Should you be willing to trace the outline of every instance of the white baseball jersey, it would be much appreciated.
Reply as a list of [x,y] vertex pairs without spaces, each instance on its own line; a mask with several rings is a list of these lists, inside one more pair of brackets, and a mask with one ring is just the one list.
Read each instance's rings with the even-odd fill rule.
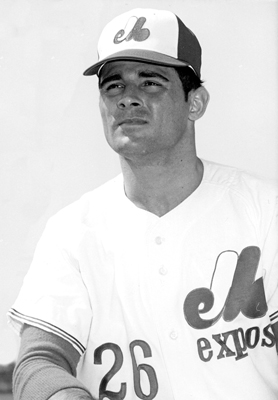
[[96,397],[101,399],[212,400],[278,400],[278,359],[271,325],[278,322],[278,283],[276,205],[277,195],[272,187],[236,169],[204,161],[204,176],[201,184],[192,195],[162,218],[138,208],[125,197],[122,175],[119,176],[62,210],[50,219],[35,252],[34,259],[17,300],[10,311],[11,323],[19,331],[24,322],[57,334],[70,342],[82,355],[78,370],[78,377]]

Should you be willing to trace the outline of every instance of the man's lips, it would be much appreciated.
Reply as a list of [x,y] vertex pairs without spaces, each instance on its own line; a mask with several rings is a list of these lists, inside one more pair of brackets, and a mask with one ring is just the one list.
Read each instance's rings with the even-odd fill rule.
[[128,118],[121,120],[117,123],[118,126],[125,125],[142,125],[147,124],[147,120],[146,120],[142,118],[134,117],[132,118]]

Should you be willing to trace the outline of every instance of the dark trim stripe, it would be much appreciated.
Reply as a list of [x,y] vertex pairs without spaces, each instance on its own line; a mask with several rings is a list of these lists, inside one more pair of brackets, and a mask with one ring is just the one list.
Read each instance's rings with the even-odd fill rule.
[[41,329],[46,328],[50,331],[60,336],[64,339],[68,341],[74,346],[78,348],[82,355],[84,353],[86,349],[78,340],[68,333],[52,324],[49,323],[40,319],[25,315],[12,308],[11,308],[8,313],[10,317],[15,319],[22,323],[23,322],[35,325],[38,327],[43,328]]
[[276,319],[277,317],[278,319],[278,311],[275,312],[270,315],[270,320],[272,321]]

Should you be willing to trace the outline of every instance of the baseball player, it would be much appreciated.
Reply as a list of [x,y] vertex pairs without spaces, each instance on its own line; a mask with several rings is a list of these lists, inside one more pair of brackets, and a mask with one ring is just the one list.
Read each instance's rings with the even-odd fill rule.
[[201,80],[201,47],[195,36],[173,12],[151,9],[136,9],[118,16],[104,28],[99,41],[99,60],[83,74],[99,76],[100,110],[107,142],[120,156],[122,174],[60,211],[50,219],[35,252],[34,259],[15,304],[9,311],[10,323],[21,335],[21,346],[14,377],[14,399],[59,400],[67,399],[153,400],[276,400],[278,396],[278,378],[277,339],[278,335],[277,194],[276,188],[242,171],[198,158],[195,145],[195,123],[205,112],[209,96]]

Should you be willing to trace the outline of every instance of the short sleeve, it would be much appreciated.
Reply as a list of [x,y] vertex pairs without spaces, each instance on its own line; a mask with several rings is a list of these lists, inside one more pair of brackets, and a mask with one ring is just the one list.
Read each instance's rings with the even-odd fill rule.
[[19,294],[13,306],[9,311],[8,316],[10,324],[19,334],[24,323],[37,327],[56,334],[70,342],[82,355],[85,351],[92,318],[92,313],[89,296],[80,271],[78,260],[74,253],[80,239],[80,224],[69,224],[64,217],[57,218],[52,217],[49,221],[35,251],[34,259],[26,276]]
[[262,259],[261,259],[264,276],[264,281],[266,296],[268,307],[268,313],[270,317],[270,323],[273,325],[278,322],[278,203],[278,197],[274,196],[272,198],[268,198],[267,207],[272,210],[270,222],[266,227],[268,229],[261,229],[263,233],[264,237],[262,251]]

